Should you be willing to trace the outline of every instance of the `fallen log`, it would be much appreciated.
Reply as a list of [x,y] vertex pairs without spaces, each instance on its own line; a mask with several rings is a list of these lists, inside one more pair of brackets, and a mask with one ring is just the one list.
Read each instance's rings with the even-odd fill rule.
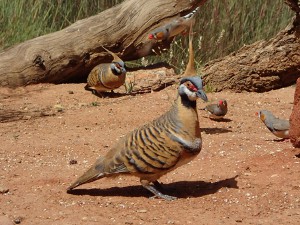
[[287,28],[280,32],[272,39],[265,41],[259,41],[247,46],[243,47],[237,51],[223,58],[211,61],[205,65],[202,72],[205,83],[214,91],[220,91],[228,89],[233,90],[238,92],[243,91],[248,91],[263,92],[288,86],[295,83],[300,74],[300,22],[298,0],[287,0],[285,1],[296,14],[296,15],[292,22]]
[[91,17],[76,22],[65,29],[29,40],[8,49],[0,53],[0,86],[16,87],[30,84],[46,82],[53,83],[61,83],[79,80],[84,80],[93,67],[100,63],[109,62],[111,59],[101,46],[103,46],[116,53],[125,61],[137,59],[147,55],[152,54],[151,48],[168,48],[172,39],[161,42],[153,43],[147,37],[148,33],[155,28],[163,25],[170,20],[186,14],[190,12],[198,6],[203,4],[208,0],[179,0],[175,1],[171,0],[127,0],[122,3]]

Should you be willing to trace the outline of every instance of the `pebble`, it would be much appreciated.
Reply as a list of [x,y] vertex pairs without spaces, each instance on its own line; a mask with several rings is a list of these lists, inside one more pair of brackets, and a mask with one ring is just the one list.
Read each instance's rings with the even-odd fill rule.
[[[0,185],[0,194],[4,194],[9,192],[9,189]],[[0,224],[1,224],[1,223],[0,222]]]
[[20,224],[23,219],[22,217],[18,217],[14,219],[14,223],[16,224]]
[[145,209],[140,209],[142,210],[137,210],[138,213],[146,213],[148,211]]
[[25,116],[23,116],[23,120],[30,120],[32,117],[33,116],[27,115]]
[[57,112],[62,112],[64,108],[63,107],[62,105],[58,104],[57,104],[53,106],[54,108],[54,110],[55,108]]
[[69,164],[72,165],[79,163],[76,161],[78,160],[73,159],[69,161]]

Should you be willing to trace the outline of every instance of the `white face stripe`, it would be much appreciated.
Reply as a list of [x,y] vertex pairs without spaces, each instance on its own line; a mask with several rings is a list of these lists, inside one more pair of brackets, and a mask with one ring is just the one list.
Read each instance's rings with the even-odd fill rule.
[[183,83],[183,84],[180,85],[180,88],[181,92],[185,93],[188,97],[190,101],[196,101],[198,97],[197,96],[196,92],[191,92],[193,91],[189,90],[187,86]]
[[192,93],[187,95],[190,101],[196,101],[198,97],[197,96],[196,92],[189,92]]

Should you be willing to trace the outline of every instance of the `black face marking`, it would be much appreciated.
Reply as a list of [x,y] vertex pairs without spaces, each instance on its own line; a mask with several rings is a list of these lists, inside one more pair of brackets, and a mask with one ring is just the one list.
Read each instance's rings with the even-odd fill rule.
[[123,66],[118,62],[112,62],[111,64],[111,68],[112,72],[116,75],[120,75],[122,74],[124,70],[123,71]]

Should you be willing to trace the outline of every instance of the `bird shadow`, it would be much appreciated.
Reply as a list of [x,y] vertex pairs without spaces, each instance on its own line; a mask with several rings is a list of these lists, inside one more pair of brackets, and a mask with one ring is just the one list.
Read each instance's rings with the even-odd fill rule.
[[96,92],[92,92],[92,94],[100,98],[117,98],[122,97],[130,94],[127,93],[123,93],[109,92],[102,92],[100,93]]
[[133,91],[129,93],[123,92],[125,93],[117,92],[103,92],[99,93],[95,92],[92,92],[92,94],[99,98],[119,98],[125,96],[135,96],[141,94],[151,93],[151,89],[146,89],[148,90],[141,90]]
[[228,118],[217,118],[219,119],[215,118],[217,119],[211,118],[208,116],[202,116],[216,122],[231,122],[232,120]]
[[224,128],[201,128],[201,132],[202,131],[207,134],[211,134],[224,133],[232,132],[232,130]]
[[287,138],[282,138],[280,139],[268,139],[265,141],[276,142],[289,142],[289,139]]
[[[162,184],[163,189],[162,193],[174,196],[181,198],[194,197],[194,198],[212,194],[216,193],[220,189],[225,187],[238,189],[236,178],[239,176],[237,176],[230,178],[226,179],[215,182],[195,181],[181,181],[168,184]],[[143,197],[147,196],[151,198],[152,194],[140,185],[134,185],[136,186],[120,187],[115,187],[104,189],[75,189],[67,192],[70,194],[75,195],[105,196],[113,196],[136,197]]]
[[217,119],[209,118],[212,120],[218,122],[231,122],[232,120],[228,118],[223,118]]

